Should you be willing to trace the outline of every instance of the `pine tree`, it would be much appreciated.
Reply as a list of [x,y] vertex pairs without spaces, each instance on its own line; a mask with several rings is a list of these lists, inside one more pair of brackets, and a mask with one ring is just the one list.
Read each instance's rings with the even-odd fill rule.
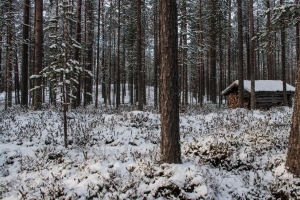
[[86,53],[85,62],[85,73],[84,94],[84,104],[85,106],[92,103],[93,87],[93,52],[94,34],[94,29],[93,22],[94,24],[93,7],[93,1],[91,0],[87,0],[85,5],[86,19],[86,42],[86,50],[85,55]]
[[137,83],[138,91],[138,96],[137,94],[138,100],[138,108],[139,110],[143,110],[143,99],[142,80],[142,75],[143,77],[142,68],[142,36],[141,17],[141,0],[137,0],[137,66],[136,70],[138,85]]
[[254,33],[254,27],[253,10],[253,0],[250,0],[249,4],[250,10],[250,17],[249,15],[250,21],[250,60],[251,78],[251,110],[254,110],[255,108],[255,101],[256,103],[255,96],[255,56],[254,39],[253,41]]
[[[82,0],[78,0],[77,3],[76,23],[76,43],[81,44],[81,19],[82,13],[81,15],[82,9]],[[80,105],[81,101],[81,79],[79,76],[77,80],[78,82],[78,84],[76,86],[76,90],[74,95],[77,97],[73,99],[73,104],[72,102],[73,107],[76,107]],[[79,48],[75,48],[74,53],[74,60],[76,60],[80,67],[80,55],[81,49]]]
[[160,25],[161,59],[160,89],[161,121],[161,162],[166,163],[181,163],[180,137],[179,132],[179,98],[178,75],[178,46],[177,42],[178,38],[177,31],[177,5],[176,0],[166,0],[164,1],[160,1]]
[[[59,9],[60,11],[58,15],[50,19],[49,26],[45,28],[48,37],[52,43],[50,47],[51,55],[50,59],[51,61],[50,65],[44,68],[41,74],[48,80],[53,83],[53,88],[55,93],[57,97],[57,101],[61,100],[63,113],[64,125],[64,144],[67,149],[68,144],[67,139],[67,117],[68,105],[70,105],[73,99],[76,99],[75,93],[77,89],[78,81],[80,74],[82,74],[83,70],[79,65],[79,62],[70,55],[74,55],[74,52],[81,48],[81,44],[76,41],[71,32],[69,24],[76,24],[75,15],[69,11],[70,5],[67,0],[63,0],[59,5]],[[57,23],[62,28],[58,31],[55,31],[56,25]]]
[[22,69],[21,67],[22,75],[21,94],[21,105],[25,107],[29,106],[28,105],[28,79],[29,55],[29,50],[28,46],[29,40],[29,30],[30,4],[30,0],[24,0],[23,7],[23,35],[22,54]]
[[97,109],[98,105],[98,93],[99,81],[100,65],[100,23],[101,7],[101,2],[102,1],[98,0],[98,11],[97,28],[97,56],[96,60],[97,64],[96,73],[96,83],[95,100],[95,106]]
[[238,89],[238,106],[241,108],[245,107],[244,106],[244,89],[243,70],[243,36],[242,17],[242,4],[241,0],[237,0],[238,12],[237,11],[238,23],[238,82],[239,80]]
[[7,21],[7,39],[6,58],[6,107],[11,107],[12,105],[12,83],[13,85],[12,77],[13,51],[12,39],[13,37],[12,29],[13,11],[13,7],[12,5],[13,1],[11,0],[9,0],[8,4]]
[[217,48],[216,42],[217,38],[216,29],[216,24],[217,10],[216,1],[214,0],[210,0],[211,15],[210,18],[209,40],[210,46],[210,80],[211,100],[213,104],[216,104],[217,102],[217,81],[216,60],[216,46]]
[[41,109],[42,103],[42,89],[41,91],[42,83],[40,72],[42,71],[42,67],[43,37],[43,0],[35,0],[35,30],[34,34],[35,38],[34,63],[34,74],[31,78],[35,79],[34,80],[34,88],[32,89],[34,92],[34,97],[33,101],[34,109]]
[[[287,106],[287,101],[286,84],[286,54],[285,50],[286,46],[286,33],[284,27],[281,27],[280,33],[281,37],[281,56],[282,74],[283,92],[283,106]],[[280,0],[280,5],[283,5],[283,0]],[[282,25],[284,22],[285,21],[282,21]]]
[[120,89],[120,79],[121,71],[120,54],[121,48],[120,50],[121,34],[121,25],[120,23],[121,19],[120,19],[121,17],[120,12],[121,14],[120,5],[120,0],[118,0],[118,26],[117,31],[118,29],[117,40],[117,60],[116,77],[116,107],[119,108],[120,102],[120,98],[121,94]]

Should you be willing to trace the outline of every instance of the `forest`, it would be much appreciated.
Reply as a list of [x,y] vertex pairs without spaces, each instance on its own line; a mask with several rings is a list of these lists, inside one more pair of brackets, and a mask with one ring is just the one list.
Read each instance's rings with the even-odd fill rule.
[[[96,0],[1,0],[0,5],[0,199],[252,199],[300,199],[300,77],[298,66],[300,55],[300,43],[299,34],[300,6],[297,0]],[[266,83],[274,84],[269,89]]]

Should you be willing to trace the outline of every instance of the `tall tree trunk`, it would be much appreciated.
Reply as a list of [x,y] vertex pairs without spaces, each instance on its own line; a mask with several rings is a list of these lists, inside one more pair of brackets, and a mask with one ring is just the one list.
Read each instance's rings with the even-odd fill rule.
[[104,55],[105,57],[105,32],[104,23],[105,19],[104,10],[105,9],[104,4],[104,0],[102,0],[101,3],[102,9],[101,13],[102,27],[102,56],[101,60],[102,70],[102,98],[104,99],[104,103],[106,106],[107,102],[107,95],[106,86],[107,88],[106,81],[106,65]]
[[[219,98],[219,106],[221,106],[223,98],[222,99],[222,95],[220,95],[223,89],[224,77],[224,72],[223,55],[223,51],[222,38],[222,34],[223,33],[219,32],[219,45],[218,43],[219,47],[219,71],[220,75],[219,82],[219,90],[218,94]],[[219,25],[221,28],[221,19],[219,19]]]
[[203,23],[202,4],[202,0],[200,0],[199,3],[199,45],[200,49],[199,56],[199,79],[198,83],[199,85],[198,90],[199,88],[198,95],[198,103],[200,103],[201,108],[203,104],[204,85],[204,62],[203,45]]
[[207,57],[206,62],[206,72],[205,70],[206,78],[206,100],[209,101],[210,99],[210,90],[211,92],[210,87],[211,86],[210,83],[211,85],[210,80],[210,52],[207,52],[206,59]]
[[102,0],[98,0],[98,18],[97,22],[98,20],[97,26],[98,30],[97,31],[97,56],[96,61],[97,61],[96,78],[96,83],[95,100],[95,106],[97,109],[98,105],[98,96],[99,82],[99,78],[100,62],[100,19],[101,7],[101,3],[100,1]]
[[[268,80],[272,80],[273,79],[272,74],[272,61],[271,44],[271,37],[268,38],[267,51],[267,78]],[[267,14],[267,22],[266,27],[267,25],[267,31],[270,32],[271,30],[271,24],[270,19],[271,21],[271,15],[269,11]],[[270,0],[266,0],[267,11],[268,10],[270,9]]]
[[256,106],[255,93],[255,56],[254,39],[253,41],[254,33],[254,27],[253,10],[253,0],[250,0],[249,4],[250,12],[249,21],[250,19],[250,60],[251,78],[251,110],[254,110]]
[[[246,30],[245,37],[246,54],[246,74],[245,76],[246,80],[251,80],[251,73],[250,58],[250,37],[249,32],[250,32],[249,30],[247,26],[247,28],[248,30]],[[248,26],[248,22],[247,25]]]
[[138,82],[137,87],[138,85],[138,108],[139,110],[143,110],[143,99],[142,80],[142,75],[143,77],[142,68],[142,44],[141,39],[142,41],[141,34],[142,36],[141,23],[141,0],[137,0],[137,68]]
[[[76,42],[80,44],[81,44],[81,14],[82,0],[78,0],[77,3],[77,9],[76,32]],[[75,107],[79,106],[81,101],[81,78],[79,75],[77,78],[78,83],[76,87],[76,91],[75,93],[76,99],[73,100],[72,106]],[[79,48],[75,48],[74,56],[74,60],[76,60],[79,64],[80,67],[80,50]]]
[[[3,78],[4,78],[2,70],[2,45],[0,45],[0,92],[1,94],[4,90],[4,82]],[[0,33],[0,43],[2,43],[2,36]]]
[[121,35],[120,31],[121,25],[120,20],[120,0],[118,0],[118,30],[117,47],[117,61],[116,76],[116,85],[117,83],[116,90],[116,107],[119,108],[120,102],[120,98],[121,94],[120,89],[120,50],[120,43]]
[[28,73],[29,59],[28,61],[29,55],[29,50],[28,46],[29,40],[29,26],[30,4],[30,0],[24,0],[23,9],[23,35],[22,54],[22,66],[21,71],[22,75],[21,92],[21,106],[26,107],[28,107]]
[[182,27],[183,31],[182,36],[183,43],[182,56],[182,61],[183,75],[182,73],[183,79],[183,104],[186,105],[188,104],[188,79],[187,60],[187,13],[186,4],[186,0],[183,0],[182,3]]
[[[296,50],[297,62],[297,66],[299,62],[300,52],[300,45],[299,30],[299,23],[300,22],[296,23]],[[300,2],[297,0],[295,0],[295,4],[297,4]]]
[[238,97],[239,107],[242,108],[244,107],[244,89],[243,70],[243,36],[242,17],[242,4],[241,0],[237,0],[238,12],[237,11],[238,23],[238,82],[239,80],[238,89]]
[[11,107],[12,105],[12,67],[13,58],[12,36],[12,18],[13,20],[12,11],[13,13],[12,6],[12,0],[9,0],[8,10],[7,15],[7,22],[8,20],[7,29],[7,41],[6,60],[6,101],[7,101],[6,105],[7,107]]
[[160,101],[161,107],[161,163],[181,163],[180,135],[179,134],[179,99],[178,76],[178,48],[177,21],[177,5],[176,0],[166,0],[164,1],[160,1],[160,20],[161,26],[160,30],[161,48],[161,63],[160,86],[160,93],[161,97]]
[[[255,75],[257,80],[261,79],[260,76],[261,72],[260,74],[260,54],[258,50],[257,53],[257,62],[256,73]],[[256,31],[258,34],[260,30],[259,27],[259,19],[257,16],[257,22]],[[257,36],[256,42],[257,48],[259,45],[259,39]],[[258,16],[258,11],[256,13]]]
[[14,62],[15,60],[14,67],[14,74],[15,90],[15,104],[20,104],[20,90],[19,92],[20,88],[19,73],[18,61],[18,57],[17,52],[13,53],[15,54],[15,58]]
[[159,48],[159,29],[158,22],[159,18],[158,5],[158,0],[155,0],[154,5],[154,42],[154,77],[153,75],[154,82],[153,80],[154,88],[154,108],[157,109],[158,96],[158,76],[159,54],[158,50],[159,52],[158,46]]
[[216,12],[217,8],[216,7],[216,1],[214,0],[210,0],[210,6],[212,15],[210,22],[210,46],[210,81],[211,99],[212,103],[215,104],[217,103],[217,92],[216,73],[216,17],[215,17],[217,13]]
[[289,146],[287,154],[286,163],[286,167],[288,171],[294,174],[298,177],[300,177],[300,63],[298,63],[297,80],[296,84],[295,99],[293,110],[292,122],[289,139]]
[[228,22],[229,26],[228,31],[228,36],[227,53],[228,60],[227,79],[227,85],[229,86],[231,83],[231,0],[228,0],[228,5],[229,9],[228,14]]
[[[33,45],[29,45],[29,63],[29,77],[31,77],[34,73],[34,65],[35,59],[34,61],[35,55],[35,46]],[[34,92],[32,91],[30,91],[31,90],[34,88],[34,81],[33,79],[29,79],[29,97],[29,101],[28,103],[29,105],[33,105],[33,100]],[[34,38],[35,31],[33,28],[32,31],[29,32],[30,35],[29,36],[30,44],[35,44],[35,36]],[[35,20],[31,20],[31,26],[35,27]],[[34,19],[35,17],[35,11],[34,13]]]
[[92,75],[93,69],[93,39],[94,41],[93,35],[94,29],[93,22],[93,5],[92,0],[87,0],[89,1],[86,1],[86,23],[87,28],[86,39],[87,39],[86,44],[87,42],[86,47],[87,50],[86,55],[86,71],[87,69],[88,73],[85,73],[85,106],[92,103],[93,83],[93,79],[91,75],[89,73],[91,73]]
[[146,67],[146,32],[145,23],[147,19],[146,20],[145,3],[146,2],[142,1],[142,5],[141,6],[142,10],[141,21],[142,34],[141,38],[142,50],[142,95],[143,101],[142,99],[143,105],[146,105],[147,103],[146,94],[147,96],[146,87]]
[[[42,69],[42,62],[43,42],[43,0],[35,0],[35,50],[34,75],[39,76]],[[34,109],[41,109],[42,101],[42,90],[38,87],[41,87],[42,80],[41,77],[34,79],[34,85],[35,89],[34,94]]]
[[179,37],[179,45],[178,58],[179,74],[179,86],[180,96],[179,100],[182,106],[183,104],[184,106],[184,78],[183,59],[183,32],[182,34],[183,26],[182,28],[183,23],[181,23],[181,31]]
[[[3,74],[3,70],[2,65],[3,65],[2,61],[3,63],[2,56],[2,45],[1,45],[0,46],[0,93],[1,93],[5,90],[4,87],[4,81],[5,83],[4,78],[5,76]],[[2,17],[3,13],[4,8],[0,8],[0,14]],[[2,35],[3,34],[0,34],[0,43],[2,44],[3,43],[2,38],[3,40]],[[0,31],[2,31],[2,27],[1,26]]]
[[[126,103],[125,102],[126,90],[126,73],[127,75],[126,70],[126,49],[125,45],[126,37],[124,33],[123,36],[123,50],[122,65],[122,71],[121,69],[122,73],[122,104]],[[124,21],[126,20],[124,20],[123,23],[125,23]]]
[[[281,28],[281,57],[282,71],[282,75],[283,91],[283,106],[287,106],[287,101],[286,84],[286,58],[285,51],[286,41],[286,36],[285,29],[283,28]],[[280,0],[280,5],[283,5],[283,0]]]
[[115,41],[116,37],[116,31],[114,27],[113,32],[113,43],[112,47],[113,45],[112,51],[113,55],[112,59],[113,63],[111,71],[112,79],[113,88],[112,97],[112,105],[115,106],[115,102],[116,90],[116,39]]

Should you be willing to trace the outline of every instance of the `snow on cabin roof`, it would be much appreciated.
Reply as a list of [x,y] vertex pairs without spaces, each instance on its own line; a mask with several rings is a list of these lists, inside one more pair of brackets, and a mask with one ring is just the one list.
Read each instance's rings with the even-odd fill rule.
[[[283,84],[281,80],[256,80],[255,83],[255,92],[279,92],[283,91]],[[227,93],[231,91],[232,88],[237,87],[238,87],[238,80],[236,80],[228,87],[223,91],[222,90],[222,95],[226,95]],[[250,93],[251,91],[251,81],[247,80],[244,80],[244,89]],[[286,84],[286,88],[287,92],[295,92],[295,87],[292,86],[288,84]]]

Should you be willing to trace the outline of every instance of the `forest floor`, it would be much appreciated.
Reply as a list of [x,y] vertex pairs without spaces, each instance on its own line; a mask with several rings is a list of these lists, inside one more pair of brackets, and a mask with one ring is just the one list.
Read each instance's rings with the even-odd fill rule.
[[147,107],[144,112],[136,111],[131,107],[124,107],[118,111],[104,106],[98,109],[90,108],[81,108],[68,111],[68,141],[69,145],[67,149],[63,147],[63,133],[62,114],[58,109],[48,108],[41,111],[26,110],[18,107],[0,111],[0,199],[166,199],[289,199],[300,199],[300,180],[286,171],[284,167],[287,151],[292,109],[287,107],[281,107],[273,108],[267,111],[219,108],[207,103],[203,108],[190,107],[180,114],[181,150],[183,164],[160,164],[160,114]]

